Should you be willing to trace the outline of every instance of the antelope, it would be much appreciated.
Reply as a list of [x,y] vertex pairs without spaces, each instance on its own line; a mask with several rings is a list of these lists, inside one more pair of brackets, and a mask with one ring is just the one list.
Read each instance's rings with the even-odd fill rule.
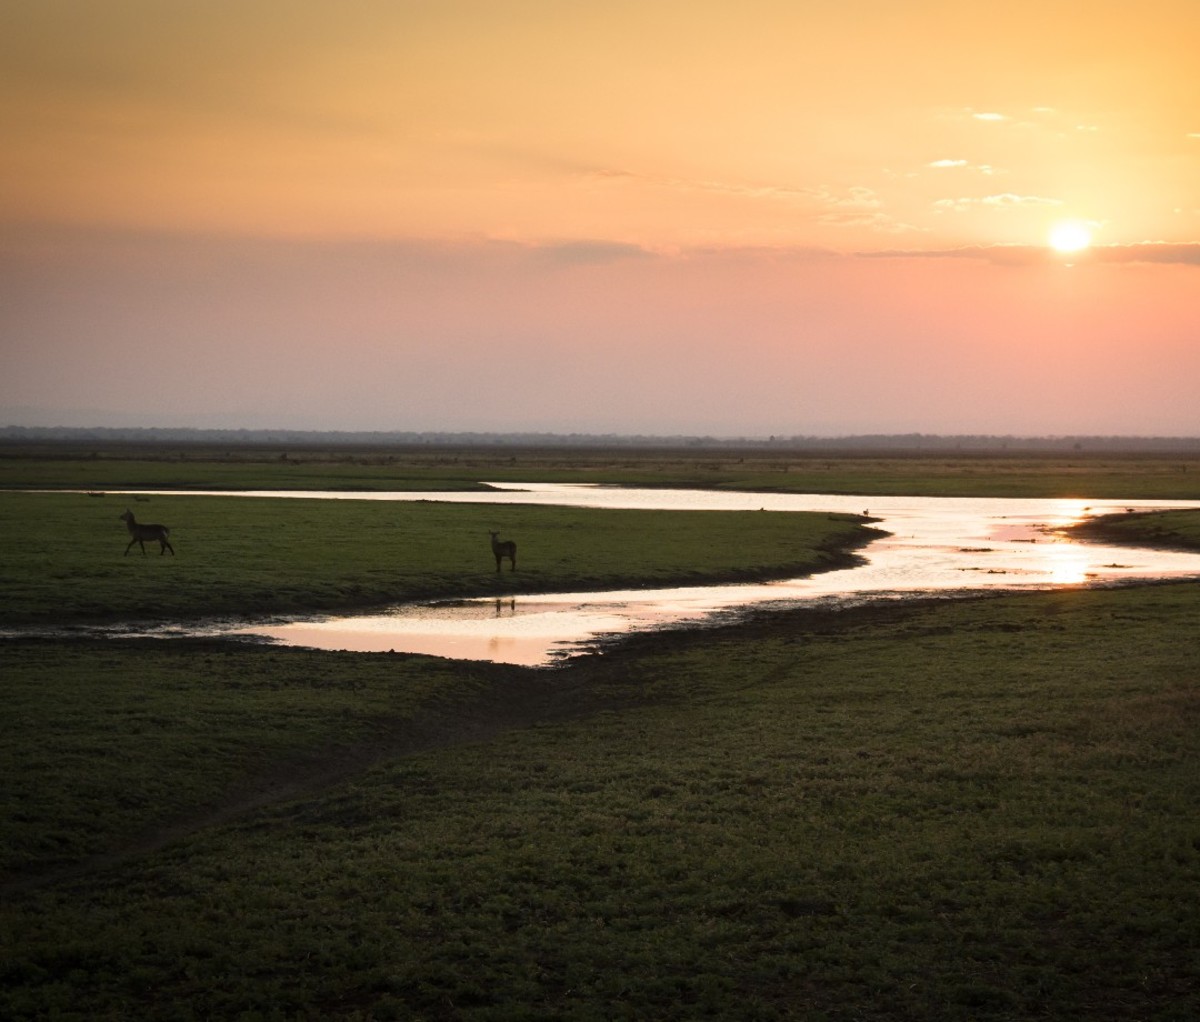
[[169,549],[174,557],[175,552],[168,539],[169,531],[168,527],[158,524],[139,524],[130,510],[126,509],[120,518],[126,522],[131,538],[125,552],[126,557],[135,543],[139,544],[143,555],[147,554],[143,543],[148,540],[152,542],[156,541],[160,543],[160,557]]
[[502,560],[505,556],[510,559],[511,570],[515,572],[516,564],[516,545],[514,541],[508,540],[502,541],[498,539],[499,533],[495,531],[490,532],[492,550],[496,561],[496,571],[500,573]]

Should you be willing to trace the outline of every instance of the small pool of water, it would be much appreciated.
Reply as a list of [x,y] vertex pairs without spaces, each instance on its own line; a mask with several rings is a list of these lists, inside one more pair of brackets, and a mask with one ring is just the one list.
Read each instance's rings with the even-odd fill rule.
[[581,507],[694,510],[818,511],[869,515],[885,534],[861,551],[861,565],[803,578],[760,584],[556,594],[404,604],[382,613],[323,617],[166,630],[168,634],[254,636],[289,645],[366,652],[393,651],[534,665],[550,664],[592,645],[601,637],[704,621],[756,607],[901,598],[918,594],[959,595],[980,590],[1035,589],[1137,580],[1200,577],[1200,554],[1086,543],[1071,539],[1063,530],[1092,516],[1127,511],[1200,506],[1198,501],[1082,501],[1042,499],[879,497],[748,493],[723,491],[636,489],[600,485],[496,484],[492,492],[255,492],[236,495],[308,498],[546,504]]

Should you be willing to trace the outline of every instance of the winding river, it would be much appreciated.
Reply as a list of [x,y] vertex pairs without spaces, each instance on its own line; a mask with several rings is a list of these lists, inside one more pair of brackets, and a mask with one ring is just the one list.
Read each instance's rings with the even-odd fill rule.
[[720,619],[754,607],[805,603],[830,605],[922,595],[962,595],[992,589],[1033,589],[1200,576],[1200,554],[1076,541],[1062,530],[1093,516],[1125,511],[1200,507],[1200,501],[1086,501],[1012,498],[868,497],[630,488],[589,484],[495,484],[490,492],[244,492],[240,496],[427,501],[647,509],[808,511],[868,514],[885,534],[861,551],[862,563],[854,567],[774,583],[540,595],[403,604],[380,613],[162,629],[150,634],[254,636],[283,644],[349,651],[396,651],[539,666],[551,664],[589,647],[602,637]]

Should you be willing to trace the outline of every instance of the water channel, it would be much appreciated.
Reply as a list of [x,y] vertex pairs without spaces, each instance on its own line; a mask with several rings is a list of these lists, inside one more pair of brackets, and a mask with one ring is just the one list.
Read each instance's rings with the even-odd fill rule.
[[551,664],[591,646],[603,637],[724,618],[752,608],[806,603],[831,605],[932,594],[950,596],[995,589],[1033,589],[1200,576],[1200,554],[1076,541],[1062,530],[1093,516],[1120,512],[1200,507],[1200,501],[1089,501],[1008,498],[866,497],[630,488],[589,484],[497,484],[488,492],[237,492],[241,496],[457,502],[644,509],[806,511],[867,514],[883,534],[860,552],[863,562],[855,567],[772,583],[620,591],[569,593],[402,604],[381,613],[199,626],[175,626],[152,633],[257,637],[284,644],[346,651],[395,651],[538,666]]

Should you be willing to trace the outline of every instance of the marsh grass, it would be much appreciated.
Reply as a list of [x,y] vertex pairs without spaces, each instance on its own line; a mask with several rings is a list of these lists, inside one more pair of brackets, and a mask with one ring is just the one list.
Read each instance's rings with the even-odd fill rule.
[[[413,599],[654,586],[789,577],[848,563],[848,551],[873,535],[855,517],[762,512],[661,512],[343,500],[246,498],[215,496],[156,496],[146,503],[73,494],[0,492],[0,554],[6,581],[0,592],[0,624],[69,623],[90,619],[150,620],[362,608]],[[141,521],[168,524],[176,555],[161,555],[152,543],[144,557],[136,545],[125,557],[129,537],[119,515],[128,505]],[[518,570],[496,573],[488,533],[493,528],[518,542]]]
[[[519,678],[556,679],[556,708],[494,737],[378,759],[337,785],[196,830],[170,847],[69,881],[19,890],[5,905],[1,1007],[10,1017],[511,1018],[1191,1019],[1200,1009],[1200,914],[1193,895],[1199,880],[1200,586],[1189,584],[764,616],[741,626],[643,638],[551,673],[504,669],[456,682],[457,664],[422,682],[423,659],[274,651],[273,690],[249,696],[248,713],[217,713],[228,697],[213,682],[253,671],[255,652],[233,650],[219,673],[186,682],[187,699],[224,770],[237,773],[259,727],[267,760],[298,718],[288,749],[387,728],[388,678],[465,719],[527,697]],[[130,773],[185,791],[216,764],[133,743]],[[43,697],[94,675],[58,648],[44,650]],[[72,796],[84,773],[68,769],[29,780],[23,801]],[[132,726],[129,708],[115,713],[101,744],[119,750]],[[113,643],[110,677],[147,652]],[[188,676],[199,664],[183,656],[170,674],[161,662],[145,678]],[[55,729],[44,718],[30,724],[25,742],[48,741]]]

